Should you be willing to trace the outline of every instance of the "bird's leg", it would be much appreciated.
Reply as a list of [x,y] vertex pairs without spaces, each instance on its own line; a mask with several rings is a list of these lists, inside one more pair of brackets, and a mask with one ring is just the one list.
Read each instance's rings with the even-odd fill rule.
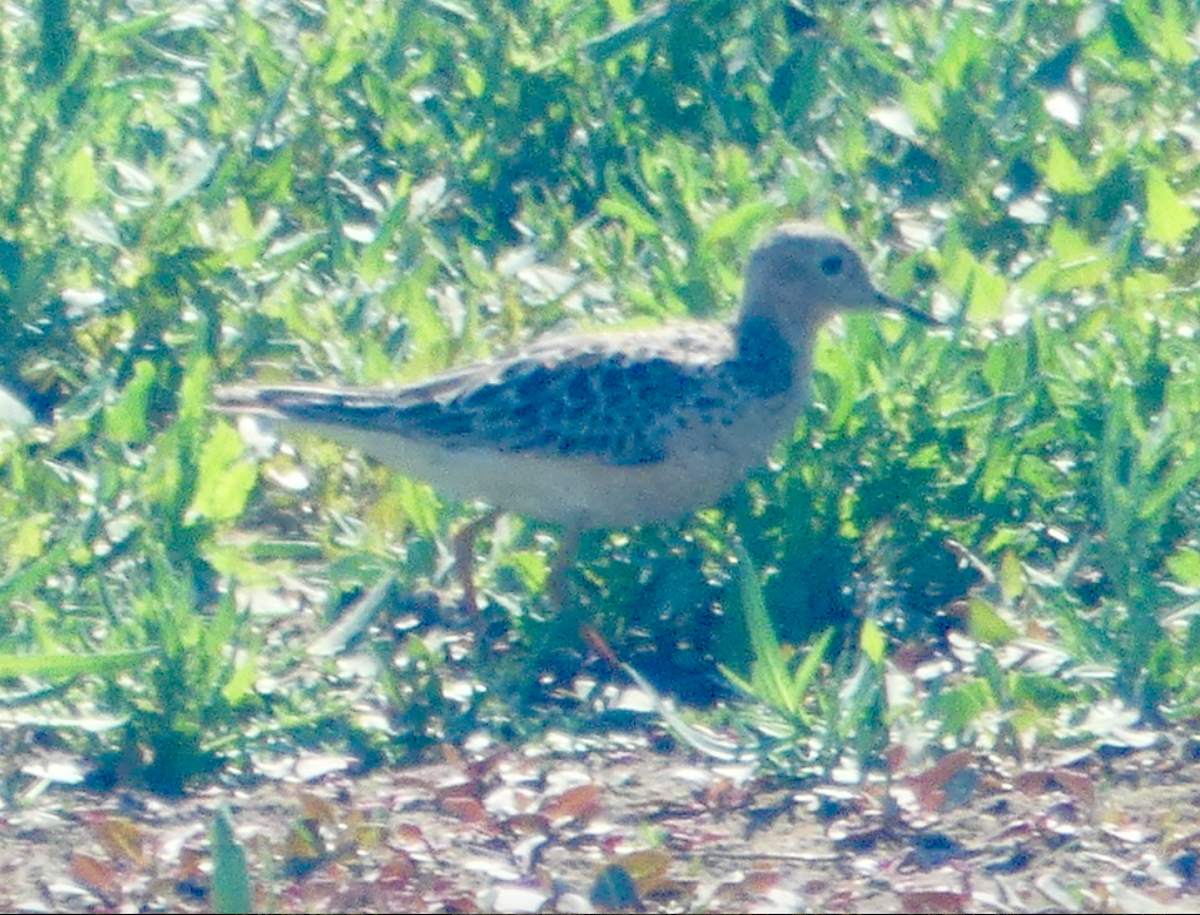
[[479,614],[478,595],[474,581],[475,545],[479,532],[485,527],[494,523],[501,512],[497,509],[492,509],[468,523],[453,536],[452,545],[455,564],[463,591],[463,605],[467,612],[474,615]]
[[568,593],[567,575],[579,548],[580,531],[573,527],[566,530],[561,540],[549,574],[547,585],[550,598],[556,608],[562,610],[567,607]]

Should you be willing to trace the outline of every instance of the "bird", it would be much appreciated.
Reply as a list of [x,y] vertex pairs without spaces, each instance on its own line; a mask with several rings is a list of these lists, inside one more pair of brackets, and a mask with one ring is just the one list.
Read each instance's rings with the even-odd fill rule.
[[548,335],[510,353],[403,386],[349,387],[303,384],[224,387],[214,392],[218,411],[253,414],[329,437],[459,501],[482,501],[493,508],[455,537],[455,554],[466,607],[477,609],[472,565],[474,540],[480,528],[504,510],[560,526],[564,533],[547,582],[553,602],[566,601],[566,574],[582,532],[672,521],[716,502],[756,466],[765,463],[773,446],[791,430],[809,403],[814,344],[819,328],[837,311],[892,311],[929,325],[941,323],[924,312],[877,289],[858,252],[844,236],[812,221],[788,221],[777,226],[753,249],[746,268],[740,312],[732,323],[680,322],[649,329]]

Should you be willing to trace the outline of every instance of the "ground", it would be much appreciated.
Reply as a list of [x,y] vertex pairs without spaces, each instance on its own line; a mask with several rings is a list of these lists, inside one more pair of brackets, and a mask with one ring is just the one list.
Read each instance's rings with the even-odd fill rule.
[[[3,818],[6,840],[0,853],[0,908],[13,912],[210,911],[210,829],[216,810],[226,805],[247,858],[259,910],[363,912],[810,911],[843,912],[1183,912],[1200,910],[1200,766],[1195,741],[1164,736],[1147,749],[1106,747],[1023,764],[964,749],[906,775],[847,783],[785,782],[740,764],[713,763],[670,741],[629,734],[583,739],[561,735],[525,748],[480,747],[472,758],[352,775],[338,759],[303,758],[249,789],[207,788],[174,802],[123,790],[98,795],[46,781]],[[28,771],[50,771],[30,755]]]

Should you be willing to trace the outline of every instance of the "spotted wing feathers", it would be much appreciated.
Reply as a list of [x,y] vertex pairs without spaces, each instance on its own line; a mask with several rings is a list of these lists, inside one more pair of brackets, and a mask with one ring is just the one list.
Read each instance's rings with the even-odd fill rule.
[[728,362],[733,343],[728,329],[698,326],[632,335],[602,335],[542,341],[509,358],[472,366],[406,388],[346,389],[295,386],[228,390],[220,398],[225,408],[273,414],[285,420],[329,426],[352,425],[411,439],[433,440],[448,448],[489,448],[497,451],[586,458],[618,465],[652,463],[665,459],[669,437],[685,425],[715,421],[733,398],[731,379],[720,367]]

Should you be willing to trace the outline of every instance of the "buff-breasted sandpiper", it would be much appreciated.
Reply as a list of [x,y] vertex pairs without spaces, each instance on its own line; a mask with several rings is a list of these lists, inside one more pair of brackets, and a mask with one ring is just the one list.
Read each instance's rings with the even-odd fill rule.
[[[788,222],[776,228],[753,251],[746,272],[742,311],[732,325],[697,323],[669,325],[657,329],[545,337],[509,355],[448,372],[409,386],[362,388],[299,385],[225,388],[216,392],[219,409],[270,417],[342,442],[457,500],[481,500],[502,510],[561,525],[565,536],[551,575],[551,590],[561,600],[566,567],[582,531],[670,520],[711,504],[730,489],[793,427],[809,399],[814,340],[819,327],[836,311],[891,310],[931,324],[931,317],[876,289],[852,244],[838,234],[809,222]],[[472,524],[458,551],[466,604],[475,605],[469,546],[477,527]]]

